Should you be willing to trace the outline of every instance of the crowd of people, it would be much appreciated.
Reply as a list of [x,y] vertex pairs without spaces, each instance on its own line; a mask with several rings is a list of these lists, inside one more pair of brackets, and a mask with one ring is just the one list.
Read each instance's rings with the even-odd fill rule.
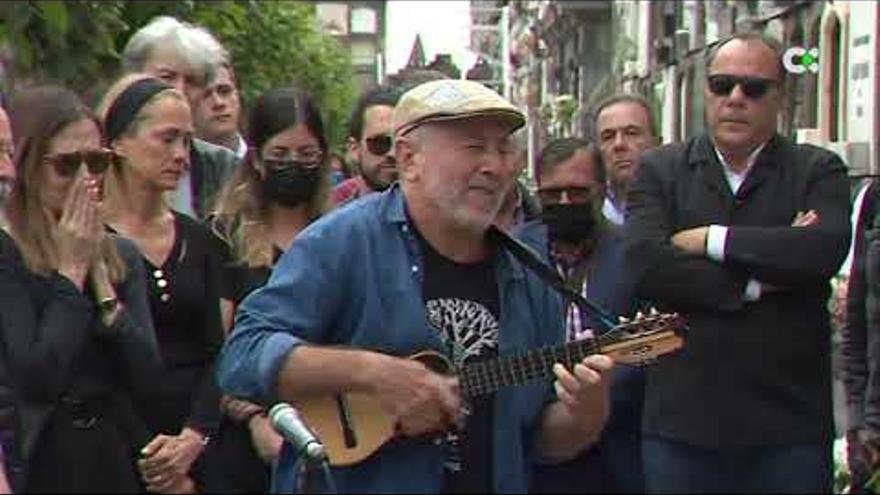
[[[661,147],[650,103],[638,94],[616,94],[594,108],[593,135],[549,140],[530,164],[524,145],[525,114],[485,85],[425,72],[400,85],[370,89],[353,106],[344,156],[330,151],[320,108],[309,93],[293,85],[267,89],[244,109],[231,57],[209,30],[162,16],[135,32],[122,53],[122,73],[93,110],[70,90],[52,84],[18,88],[0,114],[0,447],[4,456],[0,488],[17,492],[249,493],[329,490],[326,479],[305,475],[308,467],[272,425],[268,410],[281,401],[295,406],[320,437],[333,434],[308,415],[310,404],[327,399],[356,444],[363,424],[383,424],[384,437],[358,461],[334,463],[329,475],[342,493],[830,492],[833,437],[829,287],[850,246],[850,190],[843,161],[830,151],[792,142],[775,131],[786,76],[778,43],[759,34],[738,34],[714,44],[706,56],[706,133]],[[862,490],[880,462],[876,234],[877,191],[870,186],[858,210],[843,349],[853,490]],[[543,379],[477,393],[472,374],[534,349],[598,340],[608,329],[607,314],[626,322],[648,307],[679,314],[688,325],[684,348],[645,367],[625,365],[602,353],[554,358]],[[602,309],[599,313],[574,302],[499,238],[520,240],[572,290]],[[518,179],[527,167],[535,170],[535,192]],[[448,370],[424,360],[426,350],[442,356]],[[363,396],[373,408],[369,419],[357,416]]]

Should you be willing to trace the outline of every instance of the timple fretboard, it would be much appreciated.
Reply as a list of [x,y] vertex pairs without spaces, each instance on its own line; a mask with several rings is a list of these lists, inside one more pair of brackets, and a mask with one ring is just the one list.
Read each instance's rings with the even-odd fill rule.
[[460,372],[459,376],[464,396],[472,398],[491,393],[508,386],[520,385],[552,376],[552,368],[555,363],[562,363],[569,368],[589,355],[596,353],[602,344],[598,342],[602,337],[595,339],[577,341],[552,347],[540,348],[521,354],[506,356],[466,365]]
[[462,392],[465,397],[472,398],[492,393],[504,387],[519,385],[547,378],[553,375],[552,368],[555,363],[561,363],[569,369],[589,355],[603,352],[604,348],[646,338],[649,334],[681,327],[681,321],[678,315],[667,315],[663,314],[649,317],[619,325],[610,331],[595,338],[571,342],[554,346],[535,349],[519,354],[509,355],[465,365],[458,373]]

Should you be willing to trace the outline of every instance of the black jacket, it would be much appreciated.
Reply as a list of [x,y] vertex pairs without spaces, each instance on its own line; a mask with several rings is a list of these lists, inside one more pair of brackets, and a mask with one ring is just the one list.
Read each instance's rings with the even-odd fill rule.
[[127,278],[116,289],[124,308],[111,328],[105,327],[99,318],[96,302],[64,277],[55,273],[45,278],[28,270],[14,241],[4,232],[0,230],[0,341],[2,345],[2,358],[15,392],[18,427],[16,432],[17,460],[27,463],[39,448],[51,416],[57,411],[64,399],[79,398],[104,400],[117,398],[128,407],[116,419],[124,420],[125,432],[138,449],[150,438],[139,418],[132,418],[131,400],[149,389],[161,370],[161,361],[147,304],[144,284],[145,276],[137,248],[129,240],[117,238],[119,252],[128,268]]
[[877,368],[880,363],[880,217],[877,213],[878,203],[878,183],[873,182],[865,193],[857,223],[853,262],[850,274],[846,310],[846,322],[843,329],[841,351],[844,383],[847,402],[847,426],[849,430],[864,429],[867,435],[875,441],[880,440],[880,375]]
[[[766,144],[735,197],[732,193],[710,139],[706,135],[651,151],[642,156],[639,173],[629,193],[626,244],[627,261],[637,274],[637,294],[685,316],[690,326],[684,350],[662,359],[648,371],[644,421],[645,433],[709,448],[722,448],[828,442],[833,436],[830,376],[830,326],[826,303],[829,293],[829,281],[846,255],[849,242],[849,197],[845,166],[836,154],[810,145],[795,145],[778,134]],[[729,226],[723,263],[682,252],[668,241],[679,230],[712,224]],[[757,302],[744,302],[744,291],[749,278],[782,290],[765,290]],[[790,227],[797,212],[811,209],[820,214],[820,224],[807,227]]]

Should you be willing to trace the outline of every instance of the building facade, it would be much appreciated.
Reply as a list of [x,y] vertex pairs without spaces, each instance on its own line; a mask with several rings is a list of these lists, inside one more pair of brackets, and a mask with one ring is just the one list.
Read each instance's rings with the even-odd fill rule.
[[573,1],[528,0],[512,2],[494,2],[507,9],[506,14],[498,20],[508,28],[506,65],[501,70],[508,87],[507,96],[529,115],[528,140],[530,159],[553,137],[592,134],[592,117],[588,110],[604,97],[613,93],[617,84],[612,68],[614,51],[613,24],[613,4],[608,1]]
[[350,50],[352,60],[360,91],[365,91],[382,83],[386,67],[385,44],[386,18],[386,0],[362,0],[360,1],[319,1],[315,2],[317,16],[322,28],[340,39],[343,44]]
[[734,0],[615,0],[588,2],[539,0],[511,2],[510,43],[512,98],[522,109],[527,109],[534,127],[535,146],[540,147],[550,135],[590,135],[593,105],[603,97],[622,91],[644,94],[655,108],[656,126],[665,142],[682,141],[704,130],[704,58],[708,49],[719,40],[736,32],[759,31],[777,38],[786,50],[802,48],[818,55],[818,64],[788,74],[778,130],[799,142],[807,142],[835,150],[846,162],[853,178],[880,173],[877,147],[880,113],[875,97],[880,91],[880,79],[876,78],[879,20],[877,3],[860,1]]

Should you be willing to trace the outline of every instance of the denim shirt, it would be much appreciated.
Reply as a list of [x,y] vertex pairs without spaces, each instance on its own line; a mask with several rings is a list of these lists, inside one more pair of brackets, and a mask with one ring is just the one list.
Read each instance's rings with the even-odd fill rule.
[[[234,330],[222,352],[218,368],[219,381],[226,394],[247,397],[269,404],[278,400],[275,389],[278,372],[287,355],[300,343],[342,344],[405,357],[423,350],[445,351],[440,339],[429,325],[422,296],[422,258],[418,240],[406,213],[404,195],[396,185],[385,192],[364,197],[328,214],[305,229],[280,259],[267,284],[244,299],[237,312]],[[499,354],[504,355],[563,341],[563,323],[557,300],[549,289],[505,251],[498,250],[495,261],[500,303]],[[367,459],[353,466],[333,468],[336,487],[341,492],[384,492],[437,493],[442,489],[445,448],[443,444],[426,438],[394,438]],[[546,405],[554,399],[551,378],[544,381],[500,390],[495,396],[493,430],[493,479],[495,492],[527,492],[532,446]],[[284,458],[278,464],[290,471],[294,463]],[[279,472],[277,476],[293,480],[291,472]],[[290,449],[284,449],[282,456],[290,456]]]

